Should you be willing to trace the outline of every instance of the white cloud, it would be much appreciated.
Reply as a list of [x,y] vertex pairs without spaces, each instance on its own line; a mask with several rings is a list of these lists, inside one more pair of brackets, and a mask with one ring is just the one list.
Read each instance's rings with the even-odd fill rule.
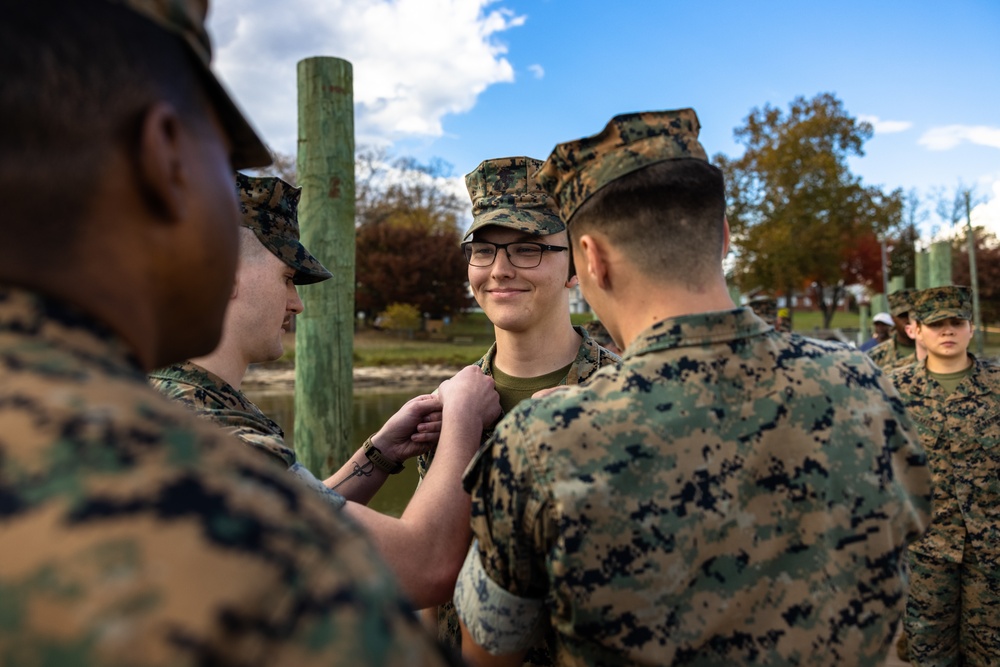
[[514,69],[504,56],[507,48],[495,38],[498,34],[523,24],[525,19],[502,7],[490,8],[496,0],[330,0],[320,3],[310,0],[285,0],[280,6],[260,0],[220,0],[213,5],[209,23],[215,46],[215,67],[267,142],[281,152],[293,153],[297,142],[297,61],[316,56],[333,56],[351,61],[353,69],[356,138],[358,143],[387,143],[404,136],[441,136],[443,116],[468,111],[475,105],[477,96],[492,84],[514,81]]
[[952,149],[963,142],[968,142],[989,147],[1000,148],[1000,128],[987,126],[950,125],[933,128],[924,133],[919,140],[920,144],[931,150],[940,151]]
[[539,64],[533,64],[528,66],[528,70],[538,79],[544,78],[545,72],[543,67]]
[[878,116],[861,114],[856,118],[860,121],[870,123],[873,127],[875,134],[886,134],[902,132],[911,128],[913,123],[909,121],[897,121],[881,120]]
[[974,227],[982,226],[989,232],[1000,238],[1000,177],[992,183],[987,196],[987,200],[975,206],[971,211],[970,215]]

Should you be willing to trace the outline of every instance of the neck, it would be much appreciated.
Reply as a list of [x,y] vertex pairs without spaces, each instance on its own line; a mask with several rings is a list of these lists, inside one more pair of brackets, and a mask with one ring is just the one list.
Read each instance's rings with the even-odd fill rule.
[[973,364],[972,360],[967,354],[961,357],[949,358],[938,357],[934,355],[928,354],[926,361],[927,368],[930,372],[942,374],[955,373],[965,370]]
[[525,332],[512,332],[495,328],[497,348],[493,363],[502,371],[508,375],[521,378],[537,377],[564,367],[573,362],[578,353],[582,338],[573,328],[568,318],[564,326],[543,328],[537,327]]
[[249,362],[228,350],[224,340],[213,352],[204,356],[190,359],[190,361],[213,373],[221,378],[235,389],[239,390],[243,379],[249,366]]
[[606,300],[614,315],[617,330],[620,334],[623,345],[628,346],[643,331],[657,322],[674,317],[710,312],[730,310],[736,307],[726,287],[724,279],[718,279],[698,291],[693,291],[687,288],[661,284],[637,283],[636,288],[617,298],[613,295],[607,295]]

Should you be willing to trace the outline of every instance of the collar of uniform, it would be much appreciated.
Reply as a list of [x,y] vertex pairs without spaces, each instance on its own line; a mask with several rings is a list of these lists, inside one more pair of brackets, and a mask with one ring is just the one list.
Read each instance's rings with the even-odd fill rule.
[[761,335],[774,329],[748,308],[738,308],[730,311],[718,311],[680,316],[659,321],[639,334],[621,356],[624,360],[650,352],[668,349],[708,345]]
[[167,367],[155,370],[149,374],[150,378],[166,380],[198,387],[221,391],[234,390],[225,380],[204,368],[189,361],[185,361]]
[[570,370],[566,381],[567,385],[580,384],[604,365],[604,359],[621,360],[618,356],[598,344],[582,326],[573,326],[574,330],[583,338],[576,358]]
[[[101,367],[105,372],[115,375],[127,375],[144,378],[139,361],[130,348],[115,332],[90,315],[63,301],[21,288],[0,285],[0,333],[25,336],[31,339],[31,347],[21,346],[16,352],[26,364],[46,364],[49,349],[56,347],[89,364]],[[59,368],[51,368],[52,372],[59,373]]]
[[[954,393],[949,395],[961,397],[981,395],[986,395],[997,392],[1000,388],[1000,369],[978,359],[971,352],[967,354],[972,361],[972,371],[966,381],[961,382]],[[926,365],[927,359],[920,362],[895,371],[892,376],[894,383],[910,385],[912,393],[916,395],[927,396],[941,386],[934,382]],[[995,368],[997,372],[989,372]]]

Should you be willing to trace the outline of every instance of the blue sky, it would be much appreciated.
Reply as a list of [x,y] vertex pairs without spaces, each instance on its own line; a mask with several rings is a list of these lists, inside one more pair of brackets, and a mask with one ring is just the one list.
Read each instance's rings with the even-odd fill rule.
[[929,214],[925,229],[941,222],[934,213],[937,192],[974,185],[981,201],[973,219],[1000,234],[1000,4],[997,0],[796,2],[715,0],[682,3],[669,0],[285,0],[277,14],[274,4],[256,0],[215,0],[210,10],[210,29],[216,44],[216,69],[272,147],[291,155],[296,141],[295,63],[311,56],[338,56],[354,65],[357,143],[383,146],[423,161],[439,158],[453,165],[452,187],[463,190],[459,179],[485,158],[524,154],[544,159],[556,143],[596,133],[618,112],[695,107],[702,124],[701,140],[710,154],[741,155],[732,133],[754,108],[768,104],[786,110],[794,97],[833,92],[851,115],[874,123],[875,135],[851,166],[867,185],[918,191]]

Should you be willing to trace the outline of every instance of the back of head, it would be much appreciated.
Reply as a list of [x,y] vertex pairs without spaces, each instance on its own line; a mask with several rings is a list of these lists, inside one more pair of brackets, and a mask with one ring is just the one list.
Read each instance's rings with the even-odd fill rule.
[[693,109],[637,113],[616,116],[599,135],[557,145],[539,173],[540,182],[555,196],[572,238],[597,230],[618,247],[640,271],[660,280],[677,282],[695,287],[706,278],[720,274],[724,240],[725,196],[722,172],[708,163],[706,153],[698,141],[699,124]]
[[134,160],[143,113],[155,102],[168,102],[193,132],[210,127],[212,108],[229,133],[235,159],[247,166],[265,164],[270,156],[207,67],[211,51],[203,31],[205,0],[176,0],[170,4],[104,0],[37,0],[6,3],[0,29],[0,66],[5,74],[0,96],[0,197],[5,203],[5,218],[19,229],[16,247],[6,246],[13,253],[46,247],[45,257],[53,261],[66,258],[75,241],[83,236],[79,224],[85,217],[111,151],[123,150]]

